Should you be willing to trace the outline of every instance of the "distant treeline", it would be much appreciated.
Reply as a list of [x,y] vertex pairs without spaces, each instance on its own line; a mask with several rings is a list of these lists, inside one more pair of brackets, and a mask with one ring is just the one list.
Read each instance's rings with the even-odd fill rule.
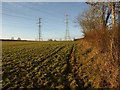
[[29,41],[27,40],[17,40],[5,39],[0,39],[0,41]]
[[[35,41],[33,40],[18,40],[6,39],[0,39],[0,41]],[[81,38],[76,38],[78,39],[73,39],[73,41],[77,41],[83,39]],[[58,40],[54,40],[50,39],[47,41],[56,41]]]

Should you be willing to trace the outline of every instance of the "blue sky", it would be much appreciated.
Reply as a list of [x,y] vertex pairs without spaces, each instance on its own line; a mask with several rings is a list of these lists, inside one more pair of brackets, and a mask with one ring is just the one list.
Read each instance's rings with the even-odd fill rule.
[[42,36],[43,40],[51,39],[55,39],[59,40],[61,37],[62,41],[65,37],[65,29],[66,31],[65,22],[65,14],[68,14],[69,16],[69,30],[71,38],[78,38],[82,36],[81,29],[80,27],[75,27],[76,24],[74,22],[76,17],[84,11],[88,9],[88,5],[83,2],[43,2],[45,3],[41,2],[2,2],[2,29],[3,27],[2,34],[2,38],[9,38],[14,37],[16,40],[19,36],[22,39],[29,39],[34,40],[38,38],[38,27],[37,22],[38,24],[38,18],[42,18],[42,28],[41,26]]

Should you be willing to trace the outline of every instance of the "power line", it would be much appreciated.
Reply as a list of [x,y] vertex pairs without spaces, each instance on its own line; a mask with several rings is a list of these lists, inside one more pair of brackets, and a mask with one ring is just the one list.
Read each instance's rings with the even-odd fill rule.
[[[27,7],[21,4],[15,3],[16,4],[9,3],[9,4],[13,6],[13,5],[17,6],[15,4],[19,5],[23,7],[27,8],[31,10],[35,10],[34,11],[37,9],[37,13],[38,11],[39,10],[40,11],[38,8],[32,8],[31,6],[30,9],[28,5]],[[63,25],[62,23],[64,21],[61,20],[63,19],[57,18],[57,20],[55,19],[49,18],[42,16],[45,18],[44,20],[46,21],[45,22],[47,21],[45,20],[46,18],[48,20],[53,20],[51,21],[56,20],[57,22],[58,24],[59,23],[60,26],[60,24]],[[30,14],[25,17],[24,16],[16,16],[12,14],[13,15],[9,14],[6,13],[7,17],[8,16],[18,17],[28,19],[28,17]],[[3,11],[7,11],[6,10],[11,12],[11,10],[8,9],[10,8],[7,8],[7,10],[5,6],[3,9],[6,9]],[[13,13],[14,12],[16,14],[15,10],[12,10]],[[58,21],[58,19],[62,21],[62,22],[59,22]],[[50,13],[46,15],[52,15]],[[33,17],[31,15],[30,20],[31,18],[31,16],[33,20]],[[22,10],[17,10],[20,11]],[[23,15],[24,11],[22,14]],[[54,16],[53,14],[52,16]],[[20,14],[19,13],[19,15],[20,15]],[[25,15],[25,14],[24,13],[24,15]],[[35,19],[34,18],[34,20],[35,20]],[[56,23],[56,22],[55,22],[55,23]]]
[[[3,15],[1,16],[5,15],[10,17],[19,18],[25,19],[28,20],[35,21],[36,19],[37,18],[26,17],[18,15],[16,15],[5,13],[1,12],[3,13],[0,13],[1,14]],[[19,22],[14,22],[17,23],[21,23]],[[7,22],[8,22],[8,21],[7,20]],[[13,21],[12,20],[12,22],[13,22]]]
[[[29,6],[25,6],[21,4],[17,4],[18,5],[24,7],[33,11],[37,11],[38,12],[36,13],[41,12],[43,11],[41,11],[37,8],[33,8]],[[62,21],[62,19],[58,18],[57,19],[49,18],[42,16],[45,18],[44,21],[46,19],[52,21],[50,20],[54,21],[53,20],[57,21],[57,23],[61,24],[61,22],[58,22],[58,19]],[[4,11],[9,11],[11,14],[11,12],[16,14],[16,11],[12,9],[11,10],[8,8],[4,7],[4,9],[3,7]],[[20,11],[22,10],[18,10],[20,13],[19,15],[22,13],[23,16],[24,11],[23,13],[21,12]],[[31,14],[27,15],[28,18],[28,15],[31,19],[31,17],[35,17],[33,16],[30,17],[29,15],[30,15]],[[16,4],[13,4],[10,3],[10,5],[13,5],[12,6]],[[48,15],[50,15],[50,12],[49,14],[45,13]],[[52,16],[54,16],[53,14]],[[29,9],[29,7],[30,7],[30,8]],[[17,13],[18,15],[18,12]],[[43,13],[44,13],[45,12],[43,12]],[[25,15],[25,14],[24,13],[24,15]]]
[[[40,7],[44,8],[42,10],[44,9],[44,11],[50,13],[52,15],[56,16],[57,18],[62,16],[59,16],[60,15],[59,12],[61,10],[53,11],[54,9],[53,8],[56,8],[56,7],[54,7],[52,8],[52,12],[51,11],[49,8],[43,7],[41,5]],[[40,5],[40,3],[37,3],[35,4],[36,7],[36,4],[38,5]],[[52,12],[54,12],[52,13]],[[32,3],[33,4],[33,3]],[[46,10],[46,11],[45,11]],[[53,13],[54,13],[54,14]],[[58,15],[59,14],[59,15]]]
[[[35,21],[36,17],[35,19],[28,17],[30,18],[26,17],[20,16],[8,14],[9,13],[0,13],[1,14],[11,17],[18,18],[20,18],[32,21],[34,20]],[[22,22],[20,22],[8,21],[6,22],[10,22],[10,24],[18,24]],[[46,28],[47,26],[50,30],[50,27],[46,24],[49,22],[45,21],[44,22],[43,24],[46,23],[45,26]],[[25,25],[27,25],[26,23]],[[13,22],[14,23],[12,23],[12,22]],[[55,30],[55,29],[54,28],[54,30]]]
[[0,14],[13,17],[17,17],[30,20],[35,20],[35,19],[27,17],[17,15],[13,15],[6,13],[2,13],[4,12],[0,13]]
[[[33,11],[42,12],[45,14],[45,12],[48,16],[49,15],[53,16],[57,18],[57,22],[58,20],[62,21],[58,16],[54,15],[54,14],[47,11],[44,11],[40,9],[34,7],[28,6],[22,4],[18,4],[17,2],[17,5],[27,8],[33,10]],[[51,18],[46,18],[49,19]],[[52,18],[51,20],[53,20]],[[54,20],[55,20],[55,19],[54,18]]]

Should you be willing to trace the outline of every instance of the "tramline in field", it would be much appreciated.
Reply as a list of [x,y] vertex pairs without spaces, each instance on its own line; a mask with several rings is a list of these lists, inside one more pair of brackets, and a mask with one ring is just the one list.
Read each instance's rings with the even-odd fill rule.
[[74,65],[71,64],[76,60],[73,60],[75,56],[76,44],[76,42],[23,42],[25,43],[19,42],[3,42],[3,89],[18,88],[39,88],[43,89],[62,88],[72,88],[77,87],[77,85],[74,78]]

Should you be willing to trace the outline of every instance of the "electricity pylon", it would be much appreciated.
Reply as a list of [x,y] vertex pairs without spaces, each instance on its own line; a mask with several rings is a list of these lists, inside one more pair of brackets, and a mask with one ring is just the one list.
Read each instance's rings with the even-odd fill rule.
[[67,41],[71,39],[70,36],[69,30],[69,26],[68,23],[69,25],[68,18],[68,14],[66,14],[66,21],[65,19],[66,27],[66,31],[65,36],[65,40],[67,40]]
[[38,41],[42,41],[41,29],[41,19],[43,18],[39,18],[38,27],[39,25],[39,34],[37,35],[39,35],[38,39],[40,40]]

